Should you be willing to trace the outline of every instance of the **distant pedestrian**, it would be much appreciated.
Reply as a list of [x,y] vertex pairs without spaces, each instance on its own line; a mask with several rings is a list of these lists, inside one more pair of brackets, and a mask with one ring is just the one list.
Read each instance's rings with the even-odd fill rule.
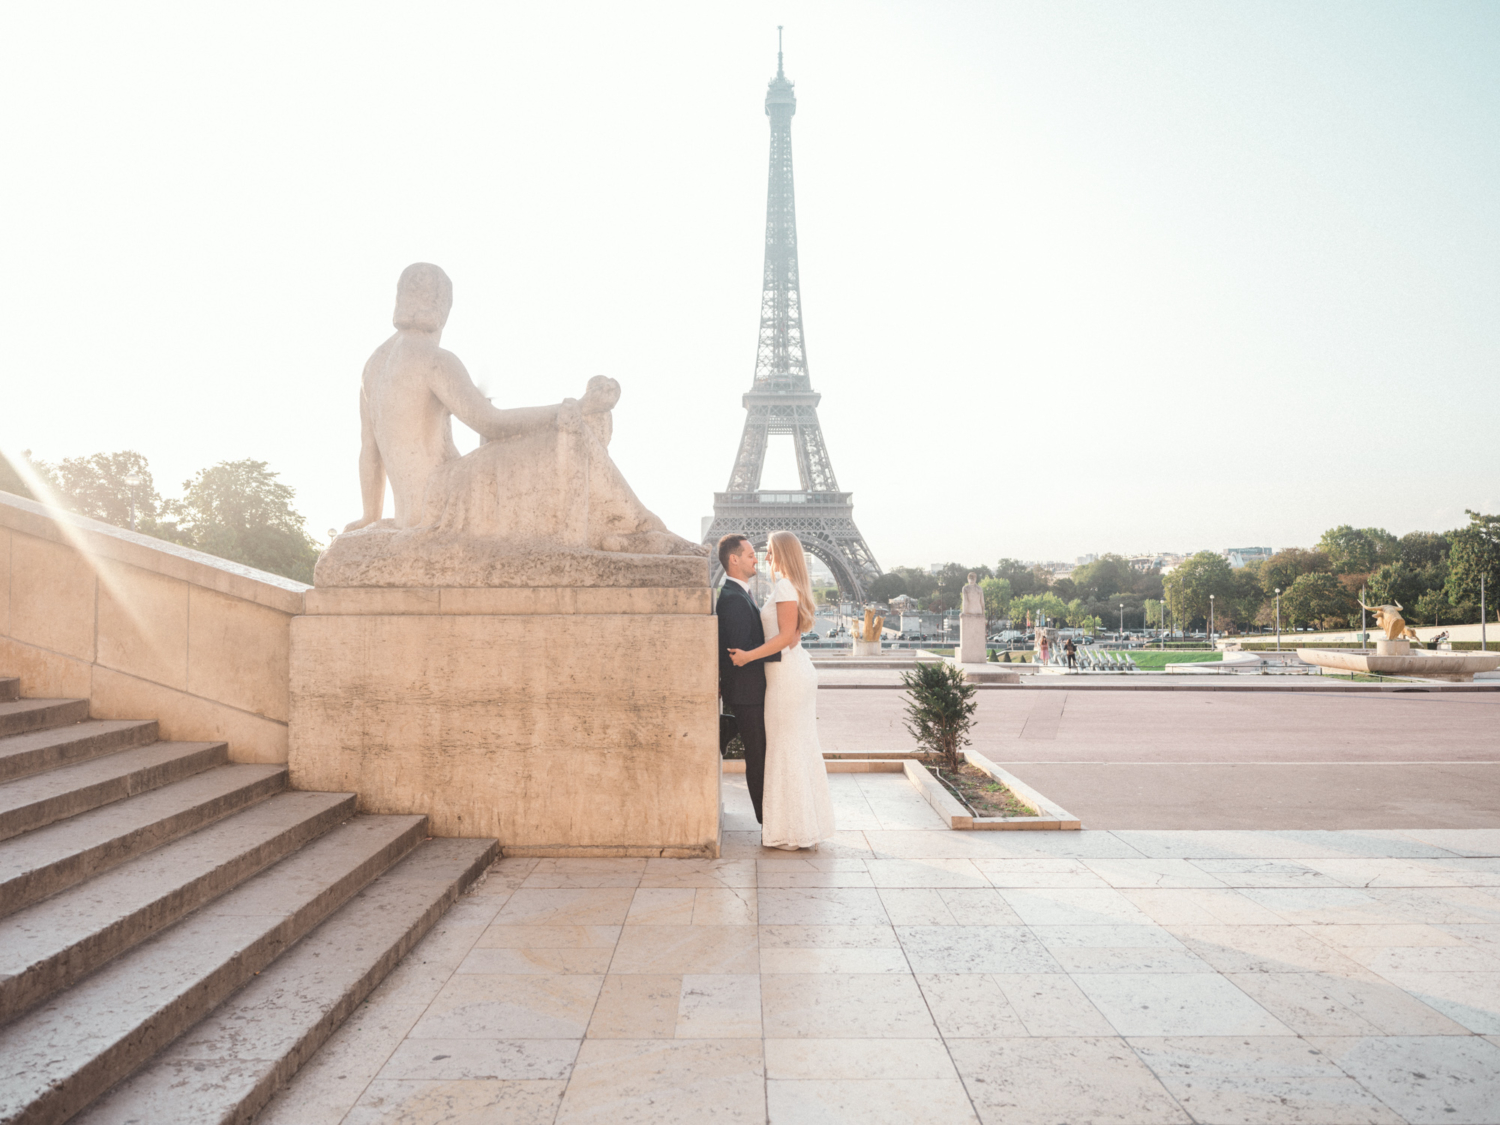
[[1066,656],[1067,667],[1076,670],[1077,665],[1076,660],[1077,648],[1073,638],[1069,637],[1064,646],[1064,652]]

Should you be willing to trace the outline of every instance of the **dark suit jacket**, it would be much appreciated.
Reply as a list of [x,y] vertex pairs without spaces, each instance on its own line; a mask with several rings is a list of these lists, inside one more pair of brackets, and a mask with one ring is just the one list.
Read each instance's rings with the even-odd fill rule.
[[750,651],[764,644],[765,638],[759,610],[747,592],[736,583],[726,579],[721,588],[715,609],[718,622],[720,695],[728,704],[759,704],[764,702],[766,686],[764,663],[780,661],[780,652],[737,668],[729,657],[728,648]]

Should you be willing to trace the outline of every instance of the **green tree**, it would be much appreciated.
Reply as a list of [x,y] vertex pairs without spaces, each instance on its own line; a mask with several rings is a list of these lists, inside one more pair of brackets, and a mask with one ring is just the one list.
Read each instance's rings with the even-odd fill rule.
[[[0,453],[0,491],[7,492],[28,499],[36,499],[32,491],[10,460],[5,454]],[[31,451],[27,449],[21,456],[30,464]]]
[[1050,624],[1060,624],[1066,621],[1069,606],[1054,594],[1049,592],[1039,594],[1035,593],[1012,599],[1009,610],[1012,620],[1023,620],[1029,614],[1033,625],[1039,624],[1039,615],[1044,614]]
[[1288,590],[1284,591],[1281,599],[1282,613],[1292,628],[1304,626],[1315,626],[1329,622],[1342,623],[1346,621],[1351,609],[1357,614],[1358,610],[1348,592],[1335,576],[1325,573],[1312,573],[1299,576]]
[[1010,582],[1014,596],[1022,596],[1042,591],[1050,585],[1051,577],[1050,573],[1038,565],[1029,565],[1010,558],[1001,558],[992,573],[996,577],[1003,578]]
[[1449,533],[1451,545],[1448,556],[1448,571],[1445,588],[1448,601],[1455,606],[1469,602],[1477,609],[1480,592],[1480,578],[1484,577],[1486,612],[1492,610],[1500,599],[1497,595],[1497,584],[1500,580],[1500,515],[1488,515],[1473,511],[1465,511],[1471,520],[1468,527]]
[[[163,501],[155,488],[147,459],[138,452],[126,450],[114,453],[98,453],[84,457],[67,458],[55,464],[31,460],[32,466],[64,506],[82,515],[120,527],[130,527],[133,499],[137,530],[173,539],[172,530],[159,524]],[[126,481],[135,477],[135,485]]]
[[[1229,605],[1236,592],[1234,574],[1226,559],[1212,551],[1202,551],[1190,557],[1164,578],[1165,595],[1172,613],[1184,627],[1200,620],[1206,622],[1209,614],[1210,596],[1214,597],[1216,614],[1220,612],[1220,604]],[[1227,620],[1216,617],[1216,629]]]
[[1002,619],[1008,617],[1012,594],[1009,581],[1003,578],[988,577],[980,580],[980,586],[983,593],[987,620]]
[[1109,600],[1124,594],[1134,593],[1139,575],[1131,567],[1127,559],[1117,554],[1105,554],[1093,562],[1078,567],[1072,572],[1071,579],[1080,596],[1090,601]]
[[269,470],[265,461],[245,460],[221,463],[184,482],[182,499],[164,503],[165,514],[176,517],[179,541],[207,553],[310,584],[319,548],[306,532],[303,518],[292,506],[294,491]]
[[956,665],[944,662],[918,664],[915,669],[902,673],[902,683],[908,689],[905,726],[923,750],[943,757],[945,767],[955,772],[960,768],[959,752],[970,741],[969,732],[974,723],[977,687],[966,680],[963,670]]
[[892,598],[908,593],[907,584],[902,575],[894,572],[887,572],[882,574],[870,583],[866,590],[867,595],[872,600],[888,604]]
[[1262,563],[1258,572],[1258,578],[1264,590],[1269,594],[1278,588],[1284,591],[1288,590],[1299,576],[1311,573],[1328,573],[1332,571],[1332,564],[1327,554],[1319,550],[1309,550],[1293,547],[1278,552]]
[[1380,528],[1356,529],[1346,524],[1331,529],[1324,533],[1317,548],[1327,555],[1336,574],[1369,574],[1383,563],[1399,558],[1398,541],[1394,535]]
[[1445,564],[1451,545],[1448,534],[1429,532],[1412,532],[1401,537],[1398,546],[1398,561],[1415,570],[1439,564]]

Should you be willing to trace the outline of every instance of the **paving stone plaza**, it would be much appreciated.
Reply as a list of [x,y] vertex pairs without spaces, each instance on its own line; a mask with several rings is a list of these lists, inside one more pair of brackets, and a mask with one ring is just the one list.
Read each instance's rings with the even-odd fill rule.
[[[1500,828],[1445,828],[1428,803],[1398,829],[1399,812],[1374,815],[1368,827],[1274,829],[1088,829],[1078,832],[950,832],[899,774],[831,774],[841,831],[836,842],[796,855],[761,850],[741,778],[725,777],[725,852],[719,860],[500,859],[477,890],[463,897],[258,1118],[271,1125],[638,1122],[1065,1123],[1484,1123],[1500,1121]],[[1433,762],[1410,763],[1408,738],[1368,711],[1392,700],[1336,696],[1326,714],[1386,728],[1360,737],[1399,782],[1419,793]],[[1471,695],[1469,713],[1441,713],[1452,757],[1467,759],[1472,802],[1493,801],[1494,765],[1472,749],[1492,741],[1491,695]],[[886,693],[823,692],[819,708],[831,742],[877,736]],[[1193,745],[1227,773],[1244,746],[1178,718],[1170,735],[1127,738],[1148,758]],[[1037,693],[994,701],[988,754],[1013,761]],[[1257,702],[1267,729],[1298,713],[1278,694]],[[1296,735],[1283,783],[1316,748]],[[1330,734],[1323,757],[1337,763],[1347,741]],[[1203,798],[1195,815],[1212,820],[1215,801]]]

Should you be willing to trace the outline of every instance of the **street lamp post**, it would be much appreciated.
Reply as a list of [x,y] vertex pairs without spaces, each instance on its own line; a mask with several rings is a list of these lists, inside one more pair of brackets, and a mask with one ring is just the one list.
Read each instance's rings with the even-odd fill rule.
[[1208,634],[1208,639],[1211,651],[1215,647],[1214,642],[1214,603],[1215,595],[1210,593],[1210,608]]
[[1281,590],[1278,586],[1275,591],[1275,610],[1276,632],[1276,651],[1281,652],[1281,633],[1279,613],[1279,601]]
[[1122,645],[1124,640],[1123,635],[1123,611],[1124,607],[1122,602],[1119,607],[1120,613],[1120,626],[1119,631]]
[[1367,590],[1362,586],[1360,598],[1361,607],[1361,628],[1362,650],[1368,650],[1367,616],[1367,612],[1364,606],[1365,599],[1367,596]]
[[137,531],[136,501],[135,490],[143,482],[141,477],[135,473],[129,473],[122,479],[129,490],[130,506],[130,530]]

